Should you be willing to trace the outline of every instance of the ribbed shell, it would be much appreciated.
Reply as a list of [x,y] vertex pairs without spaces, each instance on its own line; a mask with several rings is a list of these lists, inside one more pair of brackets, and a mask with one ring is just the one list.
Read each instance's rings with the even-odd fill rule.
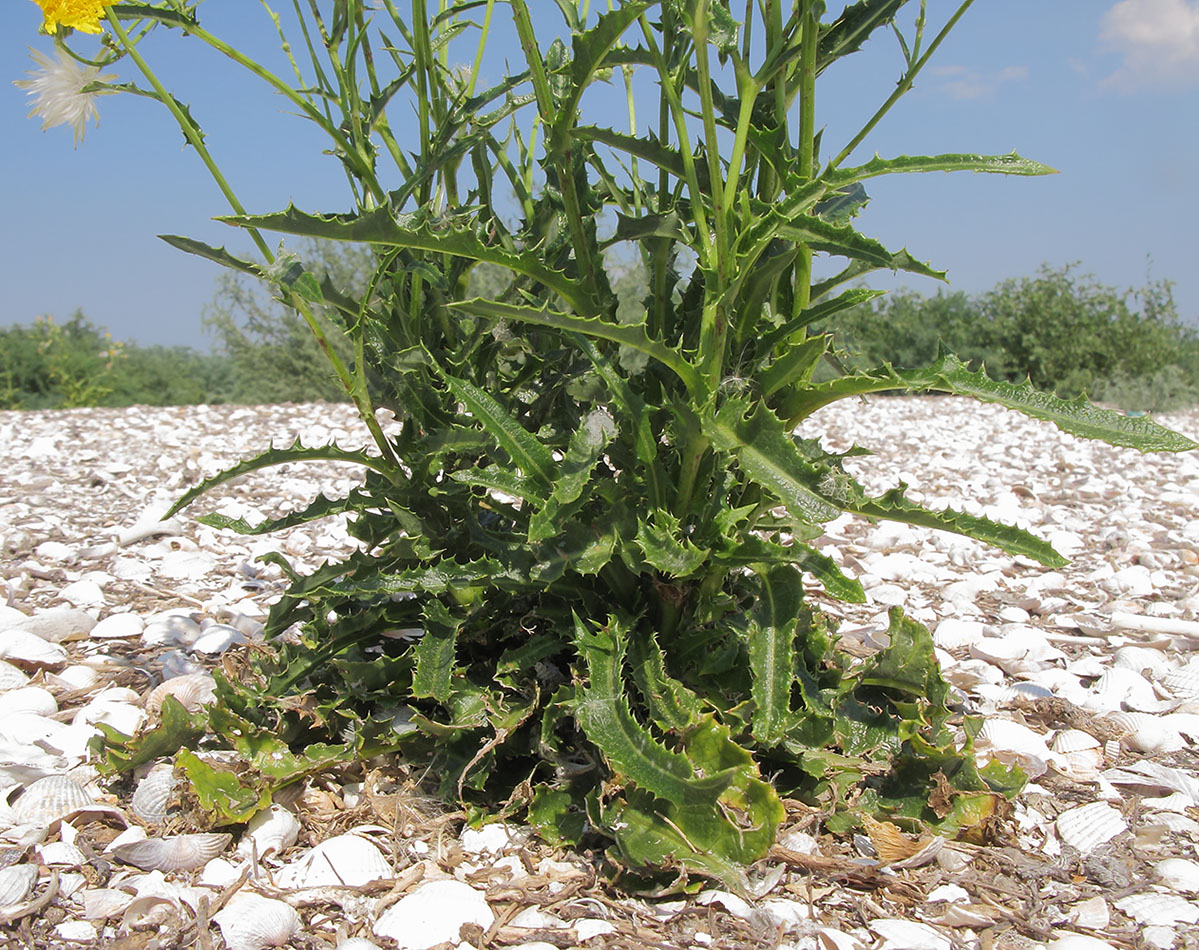
[[198,869],[222,852],[230,843],[232,836],[226,833],[186,834],[163,838],[150,838],[121,845],[113,849],[112,853],[117,860],[147,870],[173,871]]
[[211,703],[215,696],[215,679],[207,673],[193,673],[167,679],[148,693],[145,699],[146,710],[153,715],[160,712],[162,704],[167,696],[172,696],[190,713],[196,712],[204,705]]
[[1058,815],[1055,823],[1058,835],[1063,842],[1080,852],[1086,854],[1115,837],[1128,827],[1119,811],[1104,802],[1093,802],[1086,805],[1066,811]]
[[177,782],[172,764],[166,764],[156,766],[138,783],[131,800],[131,807],[135,815],[143,821],[152,825],[161,824],[166,818],[171,794]]
[[93,796],[83,787],[69,777],[61,775],[52,775],[40,779],[29,785],[13,805],[13,814],[18,824],[47,825],[56,820],[83,809],[94,802]]
[[276,876],[277,883],[284,888],[305,888],[325,886],[358,886],[375,881],[394,877],[394,872],[390,864],[375,845],[359,835],[345,834],[325,840],[280,870]]
[[39,873],[35,866],[28,864],[22,864],[0,868],[0,909],[21,903],[28,897],[36,882]]
[[213,919],[220,928],[228,950],[262,950],[287,944],[300,929],[301,923],[298,913],[288,904],[282,901],[266,898],[248,891],[239,891]]

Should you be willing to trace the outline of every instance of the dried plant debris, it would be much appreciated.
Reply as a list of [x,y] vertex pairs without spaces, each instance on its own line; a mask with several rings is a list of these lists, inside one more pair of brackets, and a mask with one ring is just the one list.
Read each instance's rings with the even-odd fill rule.
[[[1000,512],[1017,484],[1029,484],[1037,503],[1020,498],[1023,514],[1075,545],[1074,563],[1053,571],[925,530],[844,518],[832,527],[845,564],[863,584],[867,603],[826,605],[840,620],[844,655],[876,669],[897,646],[888,608],[897,605],[928,626],[949,687],[944,727],[961,743],[969,716],[983,716],[973,739],[981,767],[993,756],[1036,776],[1011,806],[977,810],[965,833],[923,834],[901,817],[882,822],[853,810],[786,800],[778,842],[735,892],[693,877],[647,882],[605,864],[603,854],[560,848],[513,822],[475,827],[433,795],[439,778],[384,755],[363,768],[331,747],[294,751],[281,737],[236,740],[249,711],[181,701],[187,683],[236,682],[251,674],[267,608],[287,584],[281,567],[253,559],[272,550],[313,571],[321,558],[355,547],[334,520],[251,541],[193,523],[118,545],[115,538],[137,522],[163,472],[205,474],[269,440],[276,427],[347,440],[354,419],[346,407],[201,408],[185,419],[168,410],[0,414],[0,432],[11,449],[0,466],[5,598],[0,631],[23,630],[62,651],[0,666],[0,934],[16,947],[269,946],[394,948],[436,939],[482,947],[1055,947],[1183,947],[1191,940],[1199,882],[1199,707],[1189,689],[1196,644],[1186,625],[1199,620],[1199,464],[1183,455],[1130,460],[1103,445],[1077,446],[988,407],[953,402],[955,449],[936,457],[918,489],[928,502],[956,503],[965,481],[984,507]],[[900,469],[926,426],[945,427],[946,407],[904,398],[875,402],[866,419],[827,420],[845,442],[868,441],[870,425],[897,434],[876,460]],[[311,472],[251,473],[216,503],[241,517],[281,498],[301,499],[342,476],[329,466]],[[965,809],[956,785],[934,775],[927,806],[944,817]],[[530,788],[532,807],[559,816],[565,842],[582,815]],[[119,736],[153,724],[160,746],[126,744]],[[293,715],[315,720],[331,712],[298,696]],[[95,584],[101,599],[71,607],[83,579]],[[213,654],[193,647],[213,627],[226,642]],[[1168,420],[1181,431],[1199,431],[1199,412]],[[99,775],[98,735],[118,770]],[[864,816],[830,835],[827,821],[839,814]],[[1149,726],[1178,738],[1147,750]],[[398,709],[387,727],[403,731],[406,716]],[[188,577],[174,551],[191,552]],[[250,919],[271,932],[246,932]]]

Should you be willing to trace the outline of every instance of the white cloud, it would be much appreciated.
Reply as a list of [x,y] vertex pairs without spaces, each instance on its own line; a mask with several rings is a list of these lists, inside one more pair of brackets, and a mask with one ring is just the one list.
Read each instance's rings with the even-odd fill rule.
[[961,65],[943,65],[929,70],[933,90],[957,100],[966,100],[987,98],[993,95],[1002,84],[1026,79],[1030,73],[1026,66],[1008,66],[996,71],[982,71]]
[[1104,15],[1100,37],[1102,45],[1122,55],[1123,64],[1101,83],[1107,86],[1128,89],[1149,85],[1184,85],[1199,80],[1199,0],[1120,0]]

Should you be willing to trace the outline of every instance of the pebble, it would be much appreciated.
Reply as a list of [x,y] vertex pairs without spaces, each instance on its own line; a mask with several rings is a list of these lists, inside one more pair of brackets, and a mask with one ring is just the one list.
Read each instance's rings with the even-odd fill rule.
[[[1199,805],[1199,780],[1189,764],[1199,743],[1199,518],[1195,517],[1199,458],[1138,454],[1078,440],[1009,412],[960,400],[899,398],[829,406],[806,424],[835,452],[859,443],[876,451],[870,459],[848,458],[845,466],[875,494],[904,478],[934,508],[946,505],[1030,526],[1075,561],[1055,571],[956,535],[842,515],[828,526],[830,554],[867,587],[870,603],[828,608],[870,648],[881,645],[886,605],[899,604],[927,623],[964,711],[987,716],[979,751],[1071,779],[1083,797],[1057,801],[1044,778],[1017,802],[1019,847],[1030,854],[1103,850],[1131,837],[1159,842],[1137,869],[1145,888],[1113,905],[1052,884],[1042,898],[1051,919],[1098,932],[1139,919],[1147,943],[1166,947],[1191,927],[1198,867],[1193,859],[1199,824],[1186,813]],[[143,722],[145,697],[165,678],[206,675],[225,655],[260,637],[266,610],[287,584],[278,568],[255,561],[261,553],[280,552],[301,572],[357,549],[339,518],[253,539],[203,527],[192,516],[213,510],[252,521],[352,488],[360,476],[351,465],[292,466],[248,474],[166,522],[159,521],[175,497],[202,478],[279,441],[334,439],[348,449],[362,446],[358,425],[349,406],[270,406],[0,413],[0,434],[11,449],[0,462],[0,528],[0,701],[0,848],[24,848],[13,880],[43,887],[51,866],[63,876],[53,920],[41,932],[49,944],[112,943],[202,894],[184,873],[122,868],[107,888],[83,881],[72,821],[43,821],[34,801],[21,802],[40,779],[79,775],[73,794],[124,832],[114,846],[147,839],[127,800],[92,782],[87,746],[100,721],[129,732]],[[749,897],[707,890],[701,900],[639,902],[645,920],[671,921],[701,901],[708,912],[784,928],[799,947],[971,947],[983,922],[966,900],[972,867],[967,857],[946,847],[935,858],[958,882],[933,892],[938,910],[914,905],[899,920],[873,910],[867,931],[855,917],[835,917],[837,901],[808,903],[781,869]],[[526,875],[527,828],[495,823],[463,831],[455,847],[470,858],[450,880],[435,862],[440,844],[414,840],[409,854],[428,865],[428,875],[382,913],[352,918],[387,946],[459,945],[463,923],[487,929],[496,921],[480,882],[489,872],[511,882]],[[344,853],[333,836],[296,845],[291,826],[256,852],[275,884],[306,882],[331,850],[334,861],[355,860],[355,880],[387,882],[405,866],[384,860],[377,832],[363,831]],[[253,878],[242,890],[277,916],[276,938],[347,948],[378,946],[362,937],[337,941],[334,922],[305,908],[292,931],[288,903],[255,893]],[[584,918],[528,907],[518,919],[549,930],[567,922],[581,944],[620,932],[598,905]],[[199,882],[222,888],[237,880],[255,850],[254,838],[239,828],[234,841],[196,875]],[[1037,701],[1069,701],[1082,709],[1080,721],[1053,723],[1026,714]],[[1061,950],[1110,946],[1096,937],[1058,932],[1046,945]],[[546,859],[536,867],[559,893],[577,865]],[[792,829],[781,841],[795,852],[822,854],[822,840]],[[228,913],[216,921],[229,945],[252,946]],[[1199,411],[1161,420],[1196,437]],[[138,676],[137,691],[111,686],[116,674]],[[695,931],[695,945],[713,943],[712,934]]]

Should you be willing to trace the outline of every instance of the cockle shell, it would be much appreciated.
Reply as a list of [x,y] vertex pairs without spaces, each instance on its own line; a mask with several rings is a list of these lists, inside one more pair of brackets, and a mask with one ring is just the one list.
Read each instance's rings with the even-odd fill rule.
[[203,633],[191,644],[192,651],[202,653],[216,655],[224,652],[234,645],[247,642],[245,635],[235,627],[225,624],[212,624],[204,629]]
[[463,882],[455,880],[440,880],[426,883],[406,895],[377,918],[372,928],[375,935],[394,939],[402,950],[415,950],[448,941],[454,944],[461,940],[460,933],[463,924],[474,923],[486,930],[494,923],[495,917],[483,893]]
[[1199,920],[1199,904],[1178,896],[1148,892],[1130,895],[1115,902],[1115,906],[1129,916],[1141,923],[1168,925],[1178,923],[1193,923]]
[[165,680],[146,695],[145,704],[147,711],[152,714],[160,712],[162,704],[167,696],[172,696],[190,713],[198,712],[201,707],[214,701],[215,695],[215,679],[207,673],[194,673],[173,677]]
[[237,846],[237,852],[242,855],[261,860],[272,854],[279,854],[296,843],[300,829],[300,823],[293,813],[280,805],[272,804],[270,808],[255,815],[248,824],[247,831]]
[[1162,678],[1162,684],[1178,699],[1188,700],[1199,699],[1199,663],[1192,662],[1168,673]]
[[17,667],[5,660],[0,659],[0,690],[8,690],[25,686],[29,681],[29,676]]
[[45,825],[86,808],[94,802],[92,794],[72,779],[63,775],[51,775],[38,780],[26,788],[13,805],[13,814],[18,824]]
[[1055,823],[1059,837],[1063,842],[1076,850],[1086,854],[1115,837],[1128,828],[1119,811],[1104,802],[1094,802],[1060,813]]
[[38,871],[35,866],[28,864],[22,864],[0,868],[0,910],[23,902],[31,892],[38,878]]
[[57,702],[48,690],[37,686],[24,686],[0,693],[0,719],[15,714],[26,714],[42,716],[49,716],[58,711]]
[[68,658],[66,650],[58,644],[49,642],[29,632],[17,629],[0,632],[0,657],[19,667],[32,668],[51,668],[65,665]]
[[141,618],[135,613],[121,613],[111,615],[100,621],[91,629],[90,636],[95,639],[125,639],[139,636],[144,628],[144,624]]
[[161,838],[150,838],[121,845],[111,850],[117,860],[147,870],[171,871],[197,869],[222,852],[232,840],[232,835],[225,833],[184,834],[183,835]]
[[220,928],[228,950],[262,950],[287,944],[300,929],[301,923],[298,913],[285,902],[271,899],[243,890],[234,895],[222,910],[212,918]]
[[84,889],[81,896],[84,909],[83,917],[90,920],[102,920],[122,914],[134,900],[134,896],[123,891],[109,888]]
[[278,887],[292,889],[328,886],[356,886],[394,877],[394,872],[390,864],[376,846],[365,838],[354,834],[343,834],[322,842],[281,869],[276,876]]
[[989,718],[983,725],[976,738],[976,751],[981,758],[993,757],[1004,764],[1017,764],[1027,772],[1032,779],[1045,773],[1048,761],[1057,759],[1045,743],[1045,737],[1024,725],[1007,719]]
[[146,776],[142,778],[136,787],[131,800],[131,809],[137,817],[149,824],[159,824],[165,821],[172,792],[178,781],[174,774],[174,768],[171,762],[154,766]]
[[1097,738],[1081,730],[1067,729],[1057,733],[1051,743],[1051,749],[1058,754],[1059,761],[1055,763],[1055,769],[1063,774],[1080,781],[1092,781],[1097,777],[1104,760],[1104,754],[1102,745]]
[[1169,664],[1162,652],[1158,650],[1134,645],[1129,645],[1117,649],[1113,656],[1113,666],[1132,670],[1138,673],[1149,672],[1150,678],[1155,679],[1160,679],[1169,673]]
[[1199,863],[1193,860],[1178,858],[1168,858],[1155,865],[1153,870],[1155,875],[1170,889],[1184,893],[1193,894],[1199,893]]
[[146,624],[141,634],[142,643],[147,646],[190,646],[201,634],[201,625],[189,616],[178,613],[159,615]]
[[1115,712],[1105,717],[1106,721],[1124,730],[1125,734],[1121,739],[1121,744],[1128,748],[1145,753],[1163,753],[1177,751],[1184,747],[1185,743],[1180,734],[1166,725],[1160,717],[1148,713],[1138,712]]
[[72,691],[91,688],[99,681],[99,674],[94,668],[80,664],[75,664],[47,677],[48,681],[53,684]]

